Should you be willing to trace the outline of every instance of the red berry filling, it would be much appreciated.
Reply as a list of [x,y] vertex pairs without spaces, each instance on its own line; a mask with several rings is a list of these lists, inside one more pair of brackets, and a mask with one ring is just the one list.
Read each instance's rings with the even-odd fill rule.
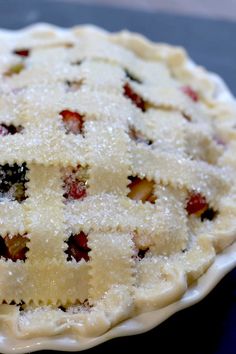
[[134,104],[144,112],[145,110],[145,102],[142,98],[141,96],[140,96],[136,93],[134,91],[127,82],[123,87],[124,91],[124,95],[130,99]]
[[208,204],[205,197],[203,196],[199,193],[192,193],[187,200],[186,210],[189,215],[194,214],[197,216],[201,216],[208,208]]
[[28,49],[15,49],[13,53],[19,56],[24,57],[28,57],[30,53],[30,50]]
[[81,182],[71,181],[69,185],[68,197],[66,198],[70,199],[74,199],[77,200],[85,197],[86,195],[86,187],[84,183],[85,182]]
[[27,242],[29,242],[29,238],[24,235],[25,236],[22,236],[18,234],[11,237],[8,235],[4,238],[3,239],[0,235],[0,256],[6,258],[6,259],[10,259],[14,262],[18,261],[16,260],[21,260],[25,261],[27,257],[26,258],[26,254],[29,249],[27,246]]
[[77,168],[73,169],[67,169],[65,172],[64,184],[64,188],[65,194],[64,192],[64,197],[69,200],[76,200],[83,199],[87,194],[87,188],[86,186],[88,177],[85,169],[79,166]]
[[89,257],[88,252],[89,254],[90,249],[87,244],[88,240],[87,241],[87,236],[84,232],[80,232],[80,233],[75,235],[71,235],[66,243],[68,244],[68,248],[65,252],[68,256],[66,260],[71,261],[73,257],[77,262],[78,262],[83,259],[87,262],[89,261]]
[[129,194],[128,192],[128,197],[133,200],[140,200],[144,203],[145,202],[155,203],[156,197],[153,192],[154,192],[154,187],[155,183],[152,181],[148,181],[146,178],[142,179],[136,176],[137,177],[130,177],[128,178],[132,181],[131,182],[128,186],[130,190]]
[[15,126],[11,124],[12,125],[0,124],[0,136],[13,135],[22,131],[23,128],[20,126],[15,127]]
[[76,135],[79,134],[83,133],[83,129],[84,121],[83,116],[76,112],[73,112],[69,110],[64,110],[60,112],[60,114],[62,117],[63,122],[66,129],[67,133],[72,133]]
[[183,86],[181,89],[183,93],[184,93],[195,102],[199,101],[199,97],[198,93],[189,86]]
[[201,221],[208,220],[212,221],[218,214],[219,213],[212,208],[211,208],[207,202],[205,197],[199,193],[194,192],[189,195],[186,205],[186,210],[189,216],[190,215],[194,215],[201,218]]

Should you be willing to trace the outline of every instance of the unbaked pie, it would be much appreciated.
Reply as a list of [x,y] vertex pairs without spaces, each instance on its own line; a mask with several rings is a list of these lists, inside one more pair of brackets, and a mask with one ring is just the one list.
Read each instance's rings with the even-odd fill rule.
[[119,322],[138,313],[163,307],[181,298],[187,288],[201,276],[214,261],[215,255],[234,242],[236,234],[236,107],[233,99],[229,103],[218,98],[218,89],[211,74],[193,64],[183,49],[162,44],[153,44],[140,36],[126,32],[111,34],[90,26],[65,30],[39,26],[16,32],[0,32],[0,39],[0,257],[0,314],[1,326],[10,328],[16,337],[30,337],[72,332],[79,336],[93,336],[102,334]]

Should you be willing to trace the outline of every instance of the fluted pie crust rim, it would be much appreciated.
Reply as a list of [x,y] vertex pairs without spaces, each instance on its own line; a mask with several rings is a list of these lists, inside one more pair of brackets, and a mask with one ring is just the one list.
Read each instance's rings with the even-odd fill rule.
[[[54,108],[50,111],[50,105],[61,101],[55,111],[63,106],[61,99],[64,94],[60,85],[55,88],[55,96],[42,95],[45,108],[33,117],[34,123],[42,134],[41,149],[25,144],[23,136],[6,138],[0,164],[27,161],[29,168],[29,198],[21,204],[6,202],[0,206],[0,215],[5,221],[0,227],[0,234],[30,231],[33,235],[29,255],[29,262],[25,264],[1,261],[1,274],[9,274],[8,287],[1,296],[7,302],[22,301],[45,306],[44,310],[26,310],[24,314],[19,314],[17,308],[7,304],[1,305],[0,314],[3,330],[14,335],[19,344],[37,337],[74,334],[78,336],[77,349],[91,337],[95,338],[116,327],[118,323],[141,312],[162,308],[181,299],[190,284],[203,275],[210,266],[215,264],[222,251],[235,241],[236,223],[235,182],[231,179],[236,167],[234,119],[236,112],[235,100],[220,78],[195,65],[188,57],[183,49],[163,44],[154,44],[140,36],[126,31],[110,34],[93,26],[80,26],[68,30],[49,25],[41,24],[18,31],[0,31],[0,40],[11,48],[27,38],[29,47],[47,42],[47,46],[60,46],[69,41],[71,46],[75,45],[77,38],[82,39],[82,45],[89,60],[87,65],[80,74],[85,76],[85,86],[77,96],[67,96],[70,107],[76,109],[75,97],[80,102],[82,113],[90,117],[87,123],[87,142],[80,136],[65,135],[58,121],[51,123],[51,117],[55,115]],[[217,168],[209,163],[189,160],[185,155],[185,139],[182,134],[193,134],[187,122],[178,120],[181,114],[196,123],[196,129],[208,129],[208,115],[214,116],[216,129],[227,144],[227,151],[222,153]],[[40,238],[44,231],[41,227],[44,219],[53,221],[47,230],[51,247],[56,224],[59,231],[57,237],[63,241],[66,232],[77,233],[82,230],[89,234],[89,245],[91,249],[91,268],[83,261],[78,265],[74,262],[66,263],[61,247],[44,252]],[[59,167],[75,166],[79,162],[83,166],[90,162],[92,176],[99,176],[100,186],[95,179],[90,179],[90,195],[81,203],[66,204],[63,210],[57,199],[61,192],[61,179]],[[125,120],[122,115],[136,118],[136,127],[154,139],[156,110],[160,116],[160,121],[168,119],[168,131],[176,133],[166,142],[166,149],[160,150],[157,144],[158,157],[145,146],[128,140],[124,132]],[[164,208],[171,209],[176,241],[168,246],[161,240],[153,240],[150,257],[144,257],[137,266],[138,285],[134,286],[133,266],[136,261],[133,256],[132,231],[137,230],[139,246],[147,245],[142,233],[152,235],[153,228],[163,229],[165,234],[167,225],[170,221],[163,212]],[[210,206],[221,211],[213,226],[209,223],[203,226],[195,219],[188,221],[183,207],[186,196],[183,191],[195,189],[207,196]],[[127,199],[127,178],[130,172],[160,183],[155,191],[161,206],[134,203]],[[144,83],[143,87],[137,82],[128,82],[132,87],[149,105],[149,110],[142,112],[130,102],[127,106],[120,92],[125,81],[120,68],[139,74]],[[76,301],[83,303],[89,295],[93,310],[78,312],[72,308],[69,314],[47,306],[49,302],[54,306]],[[201,96],[201,102],[194,104],[173,86],[175,80],[184,86],[191,83]],[[15,290],[15,299],[11,298],[16,279],[24,277],[26,271],[28,278],[33,271],[39,278],[30,289]],[[35,131],[30,129],[31,120],[30,115],[35,106],[35,89],[24,107],[24,125],[29,124],[28,136],[33,140]],[[101,141],[111,141],[115,133],[117,138],[110,152],[102,158],[93,153],[93,148],[101,147]],[[117,284],[107,270],[109,254],[114,251],[118,252],[113,262]],[[56,274],[60,275],[58,291],[55,295],[53,287],[48,300],[45,296]],[[2,89],[9,90],[14,85],[20,100],[22,87],[20,80],[13,80]],[[114,174],[110,178],[104,175],[112,156]],[[41,197],[49,185],[54,192],[48,202]],[[99,69],[107,70],[105,88],[100,77],[95,75]],[[50,125],[51,132],[45,131],[40,118],[46,111],[49,117],[42,123]],[[105,234],[108,250],[104,255],[99,247]],[[168,144],[175,144],[181,164],[173,155]],[[75,287],[68,295],[67,289],[76,282],[81,283],[80,291]],[[88,95],[94,95],[96,105],[88,106]],[[24,77],[25,85],[31,84],[32,72]],[[215,272],[215,280],[226,271],[223,267]],[[194,236],[187,251],[189,229]],[[154,74],[158,75],[161,85],[154,86]],[[92,220],[100,219],[104,222],[96,228]],[[11,110],[11,100],[0,102],[0,109],[6,103]],[[109,212],[103,214],[104,203],[111,206]],[[45,139],[54,139],[54,151]],[[157,210],[162,217],[157,221],[153,215]],[[108,106],[110,96],[114,99],[116,105]],[[19,147],[13,155],[12,146],[15,142]],[[36,210],[41,207],[42,213],[38,221]],[[141,71],[145,63],[151,74]],[[87,48],[87,40],[92,40],[93,46]],[[69,79],[73,81],[75,73],[71,70]],[[60,71],[56,80],[65,79]],[[159,274],[157,287],[152,286],[157,279],[155,274]],[[115,177],[116,195],[112,194]],[[103,109],[104,105],[108,105],[107,116]],[[92,204],[95,214],[88,213]],[[43,166],[47,155],[47,171]],[[177,228],[179,220],[183,221],[181,228]],[[114,237],[119,241],[114,249]],[[0,283],[1,287],[6,280],[2,277]],[[207,137],[203,135],[202,139],[208,144]],[[17,113],[14,122],[20,122]],[[92,120],[96,113],[100,119]],[[162,250],[162,255],[154,255],[158,251]],[[207,179],[201,174],[204,168]],[[48,213],[52,204],[55,210]],[[108,129],[108,124],[112,124],[112,129]],[[60,48],[58,54],[64,55]],[[158,164],[158,173],[154,167]],[[66,231],[66,222],[70,228]],[[162,129],[157,134],[164,134]],[[181,249],[184,254],[178,255]],[[90,285],[87,291],[86,282]],[[101,54],[97,57],[97,49]],[[174,232],[169,228],[168,233]],[[41,75],[40,71],[34,75]]]

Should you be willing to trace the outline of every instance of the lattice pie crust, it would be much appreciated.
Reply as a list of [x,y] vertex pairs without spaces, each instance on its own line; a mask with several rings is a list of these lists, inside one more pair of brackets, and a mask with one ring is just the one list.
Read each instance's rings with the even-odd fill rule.
[[[214,261],[215,254],[236,240],[236,185],[235,180],[236,158],[236,105],[234,100],[219,99],[219,89],[212,75],[192,64],[183,49],[150,42],[138,35],[125,32],[110,34],[97,28],[85,26],[64,30],[50,26],[40,25],[16,32],[0,31],[0,125],[8,132],[10,126],[21,127],[20,131],[13,134],[0,134],[1,151],[0,166],[27,164],[25,198],[20,202],[3,195],[0,200],[0,234],[2,239],[27,236],[27,252],[24,259],[12,259],[2,256],[0,260],[0,316],[2,327],[10,328],[14,335],[20,337],[51,335],[70,331],[80,336],[92,336],[102,334],[117,323],[142,311],[160,308],[179,299],[191,283],[199,278]],[[65,175],[79,167],[86,172],[86,182],[82,182],[82,194],[73,199],[65,197]],[[87,236],[86,257],[68,256],[68,238],[82,234]],[[63,119],[72,112],[83,129],[75,133],[63,123]],[[151,199],[138,198],[133,186],[141,190],[146,187],[152,189]],[[199,210],[191,210],[191,203]]]

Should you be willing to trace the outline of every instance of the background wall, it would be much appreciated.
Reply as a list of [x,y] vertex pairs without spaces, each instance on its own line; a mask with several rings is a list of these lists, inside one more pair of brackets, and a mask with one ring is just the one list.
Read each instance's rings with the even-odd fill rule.
[[149,11],[156,10],[161,10],[185,14],[197,15],[211,17],[216,18],[236,20],[236,0],[66,0],[69,2],[79,2],[89,4],[105,4],[113,6],[122,6],[132,8],[140,9],[144,9]]

